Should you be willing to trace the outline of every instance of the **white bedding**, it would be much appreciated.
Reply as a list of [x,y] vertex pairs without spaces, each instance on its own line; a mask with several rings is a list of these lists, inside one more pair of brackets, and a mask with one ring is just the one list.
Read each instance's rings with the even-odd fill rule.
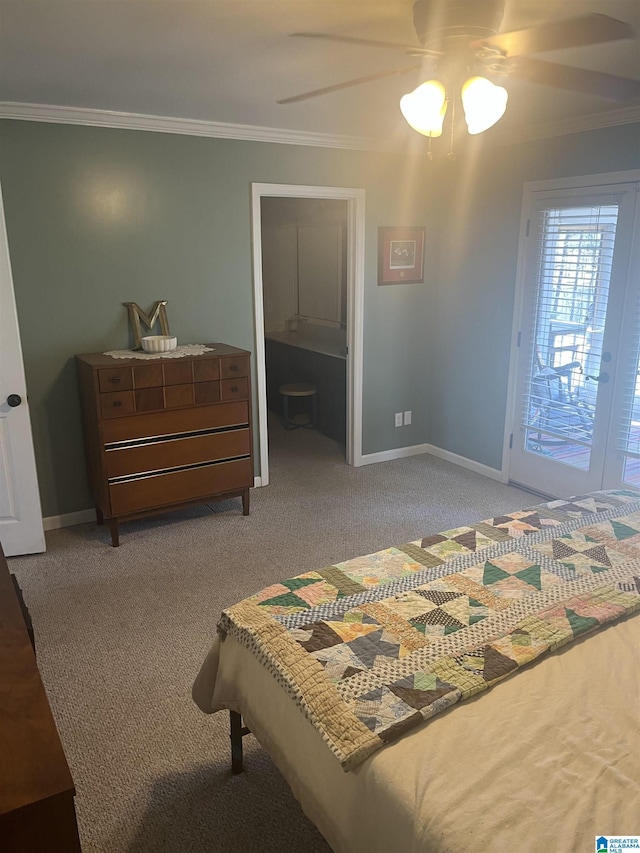
[[592,853],[596,835],[640,835],[640,693],[637,654],[640,649],[640,615],[612,625],[532,665],[479,696],[451,709],[377,752],[346,774],[310,723],[257,659],[231,636],[215,642],[195,682],[192,695],[200,708],[207,713],[223,709],[237,710],[283,774],[306,813],[337,853],[581,853]]

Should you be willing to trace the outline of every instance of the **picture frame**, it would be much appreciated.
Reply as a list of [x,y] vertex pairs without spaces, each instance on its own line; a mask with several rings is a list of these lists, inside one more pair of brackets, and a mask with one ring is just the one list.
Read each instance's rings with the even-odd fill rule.
[[378,253],[379,257],[378,272],[378,285],[424,283],[424,259],[426,228],[421,225],[411,227],[379,227],[378,232]]

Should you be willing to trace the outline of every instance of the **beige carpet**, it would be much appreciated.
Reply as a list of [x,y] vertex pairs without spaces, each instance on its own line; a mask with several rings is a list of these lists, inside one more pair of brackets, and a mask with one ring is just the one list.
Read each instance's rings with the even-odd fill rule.
[[204,716],[190,700],[190,686],[211,640],[220,609],[276,580],[464,523],[537,503],[536,497],[425,455],[353,469],[345,466],[340,446],[313,431],[297,430],[288,434],[276,425],[271,428],[271,486],[252,491],[251,515],[243,518],[238,500],[123,525],[120,549],[111,548],[107,530],[89,524],[47,534],[47,554],[10,559],[10,567],[18,576],[34,622],[39,663],[77,788],[77,810],[84,853],[208,851],[279,853],[328,853],[328,846],[306,818],[276,769],[252,737],[245,738],[246,774],[230,777],[227,714]]

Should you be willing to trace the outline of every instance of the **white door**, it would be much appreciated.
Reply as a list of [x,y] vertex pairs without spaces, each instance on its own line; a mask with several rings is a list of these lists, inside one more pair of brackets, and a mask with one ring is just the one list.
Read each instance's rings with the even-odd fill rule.
[[[633,466],[624,461],[640,449],[640,395],[634,407],[639,352],[637,283],[631,269],[637,248],[637,225],[638,183],[628,180],[571,188],[530,190],[523,213],[525,224],[520,256],[520,303],[515,344],[516,378],[510,446],[509,479],[550,496],[568,496],[629,482]],[[635,413],[638,419],[637,432],[633,422]]]
[[0,541],[6,556],[43,552],[45,545],[24,372],[2,200],[0,189]]

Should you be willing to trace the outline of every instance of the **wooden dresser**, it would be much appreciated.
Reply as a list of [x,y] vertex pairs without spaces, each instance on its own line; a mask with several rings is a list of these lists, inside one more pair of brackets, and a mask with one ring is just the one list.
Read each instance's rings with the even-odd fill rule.
[[119,545],[119,521],[215,499],[242,495],[243,514],[249,514],[249,490],[253,485],[252,435],[249,352],[220,343],[206,344],[213,349],[200,355],[175,358],[117,359],[101,354],[80,355],[76,357],[81,400],[89,483],[99,522],[109,521],[113,546]]
[[74,786],[39,673],[17,590],[0,547],[0,851],[7,853],[79,853],[80,845],[74,807]]

